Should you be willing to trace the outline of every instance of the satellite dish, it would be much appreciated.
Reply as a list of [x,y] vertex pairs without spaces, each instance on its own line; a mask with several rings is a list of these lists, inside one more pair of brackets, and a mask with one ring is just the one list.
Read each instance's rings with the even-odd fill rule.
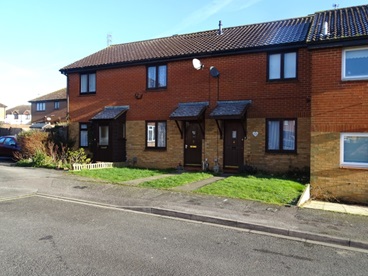
[[193,67],[197,70],[199,70],[203,68],[204,66],[198,59],[194,58],[192,61]]
[[213,66],[211,66],[210,69],[210,73],[212,77],[217,78],[220,74],[218,70]]

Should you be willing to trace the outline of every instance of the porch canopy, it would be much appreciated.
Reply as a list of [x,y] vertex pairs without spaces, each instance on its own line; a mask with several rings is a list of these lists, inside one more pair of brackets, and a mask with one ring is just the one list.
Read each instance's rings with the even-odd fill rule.
[[115,119],[119,117],[127,111],[129,110],[129,106],[105,106],[103,110],[95,115],[95,116],[90,119],[93,120],[110,120]]
[[243,123],[245,119],[247,110],[253,101],[249,100],[243,100],[241,101],[219,101],[218,100],[217,105],[213,111],[211,112],[209,116],[214,119],[215,119],[220,133],[221,139],[222,137],[222,129],[219,124],[220,119],[221,120],[240,120],[240,123],[241,121],[243,127],[244,137],[246,137],[246,130]]
[[203,119],[206,108],[209,106],[209,102],[190,102],[188,103],[179,103],[177,108],[173,111],[169,117],[171,120],[175,120],[176,123],[181,134],[182,139],[183,137],[183,133],[185,124],[179,125],[178,121],[198,121],[199,124],[201,128],[202,133],[204,136],[204,121]]

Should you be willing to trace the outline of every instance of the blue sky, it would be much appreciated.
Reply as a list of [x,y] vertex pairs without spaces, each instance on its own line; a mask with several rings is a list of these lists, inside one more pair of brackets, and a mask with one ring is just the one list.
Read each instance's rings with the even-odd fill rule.
[[132,1],[122,0],[65,0],[61,1],[45,0],[0,0],[0,103],[5,104],[9,108],[22,104],[27,104],[29,100],[57,90],[66,86],[66,77],[59,72],[60,68],[102,49],[107,46],[107,35],[111,34],[112,44],[117,44],[154,38],[214,29],[218,27],[218,20],[222,20],[223,28],[229,27],[304,16],[319,11],[332,9],[335,2],[341,8],[351,6],[367,4],[364,0],[277,0],[189,0],[185,1],[163,0],[136,0]]

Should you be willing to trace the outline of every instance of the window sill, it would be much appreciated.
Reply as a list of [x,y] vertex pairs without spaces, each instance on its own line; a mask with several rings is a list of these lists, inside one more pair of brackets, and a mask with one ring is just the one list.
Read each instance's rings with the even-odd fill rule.
[[298,79],[296,78],[293,78],[289,79],[267,79],[267,82],[268,84],[283,83],[298,82]]
[[149,147],[146,147],[145,150],[148,151],[166,151],[167,150],[166,146],[165,148]]
[[340,168],[343,169],[348,169],[363,170],[368,170],[368,164],[366,165],[340,165]]
[[269,154],[274,154],[281,155],[279,154],[293,155],[297,155],[297,152],[295,151],[276,151],[266,150],[266,153]]
[[85,93],[79,93],[79,96],[85,96],[92,95],[96,95],[96,92],[87,92]]

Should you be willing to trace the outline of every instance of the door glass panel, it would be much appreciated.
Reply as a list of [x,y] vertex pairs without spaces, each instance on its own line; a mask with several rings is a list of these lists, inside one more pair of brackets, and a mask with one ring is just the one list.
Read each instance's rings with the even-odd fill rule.
[[100,126],[99,129],[99,144],[103,146],[107,146],[109,143],[109,130],[108,126]]

